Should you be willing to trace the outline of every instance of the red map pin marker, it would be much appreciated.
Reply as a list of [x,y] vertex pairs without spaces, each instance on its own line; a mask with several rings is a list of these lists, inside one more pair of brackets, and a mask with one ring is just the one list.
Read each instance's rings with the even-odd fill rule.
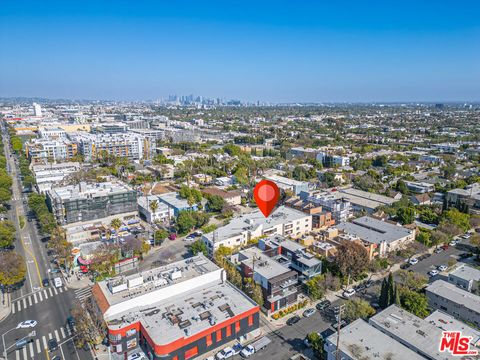
[[273,182],[269,180],[262,180],[255,186],[254,191],[254,198],[258,207],[264,215],[266,217],[268,217],[274,208],[278,201],[280,195],[280,191],[277,185]]

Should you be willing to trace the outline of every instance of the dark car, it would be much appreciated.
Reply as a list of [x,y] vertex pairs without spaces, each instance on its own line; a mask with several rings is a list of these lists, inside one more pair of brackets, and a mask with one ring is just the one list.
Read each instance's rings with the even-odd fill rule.
[[327,328],[327,329],[320,333],[320,337],[325,341],[329,336],[335,333],[335,331],[329,328]]
[[57,339],[51,339],[48,341],[48,345],[49,351],[54,351],[58,349],[58,344],[56,340]]
[[367,288],[371,287],[374,283],[374,281],[370,279],[368,280],[364,283],[366,288]]
[[320,302],[316,305],[317,310],[322,311],[330,307],[331,303],[329,300],[324,300]]
[[49,286],[50,284],[49,280],[48,278],[44,278],[42,281],[42,285],[45,287]]
[[296,315],[292,317],[287,320],[286,324],[290,326],[295,324],[300,321],[301,318],[298,316]]
[[61,357],[57,355],[52,358],[50,359],[53,360],[61,360]]
[[72,316],[68,316],[70,317],[67,317],[67,323],[72,332],[74,331],[75,325],[75,320]]
[[333,324],[332,325],[333,328],[336,329],[338,328],[338,326],[341,328],[345,326],[346,324],[347,326],[347,322],[345,320],[341,320],[340,323],[336,322]]
[[358,292],[364,291],[366,288],[365,284],[363,283],[360,284],[355,287],[355,291]]

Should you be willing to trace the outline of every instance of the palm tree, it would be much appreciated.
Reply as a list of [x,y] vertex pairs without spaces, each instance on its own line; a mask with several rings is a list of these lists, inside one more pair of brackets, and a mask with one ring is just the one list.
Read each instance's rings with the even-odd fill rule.
[[121,219],[115,218],[111,221],[110,225],[115,231],[116,236],[118,239],[118,231],[122,225]]
[[152,211],[152,222],[155,216],[155,213],[159,206],[158,201],[156,200],[152,200],[154,201],[150,202],[149,206],[151,211]]

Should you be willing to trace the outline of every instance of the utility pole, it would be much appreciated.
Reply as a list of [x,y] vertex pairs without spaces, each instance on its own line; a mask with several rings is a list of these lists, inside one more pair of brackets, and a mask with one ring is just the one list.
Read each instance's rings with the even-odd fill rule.
[[339,312],[337,322],[337,334],[336,353],[336,360],[340,360],[340,348],[339,350],[340,336],[341,324],[342,313],[344,309],[345,305],[343,304],[339,306]]

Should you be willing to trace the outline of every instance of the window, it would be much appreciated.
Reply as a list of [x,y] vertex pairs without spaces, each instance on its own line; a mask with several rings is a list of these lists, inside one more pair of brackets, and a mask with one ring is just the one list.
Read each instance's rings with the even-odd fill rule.
[[248,326],[252,326],[253,324],[253,315],[249,315],[248,320]]
[[228,325],[226,328],[226,337],[232,336],[231,335],[231,325]]
[[240,331],[240,323],[238,320],[235,324],[235,331],[238,332]]
[[185,359],[189,359],[197,355],[198,353],[198,347],[196,346],[190,349],[185,352]]
[[207,347],[212,345],[213,341],[212,340],[212,335],[210,334],[208,334],[206,338],[206,345]]
[[217,330],[216,333],[216,342],[218,342],[222,340],[222,335],[221,330]]

